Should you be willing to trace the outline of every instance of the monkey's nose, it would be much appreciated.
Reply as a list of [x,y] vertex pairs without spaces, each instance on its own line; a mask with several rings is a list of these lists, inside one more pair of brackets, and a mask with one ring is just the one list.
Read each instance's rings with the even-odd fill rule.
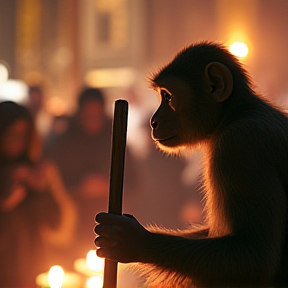
[[158,125],[158,122],[154,120],[151,120],[150,123],[151,128],[156,129]]

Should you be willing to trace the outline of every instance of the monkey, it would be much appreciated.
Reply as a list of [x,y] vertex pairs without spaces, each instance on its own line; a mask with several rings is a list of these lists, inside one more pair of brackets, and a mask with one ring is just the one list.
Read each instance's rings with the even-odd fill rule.
[[141,263],[148,275],[148,282],[170,287],[288,287],[288,122],[287,115],[257,92],[253,80],[240,60],[229,52],[225,45],[217,42],[202,41],[184,47],[171,61],[149,77],[152,88],[159,94],[161,104],[150,120],[152,138],[160,149],[172,154],[187,149],[201,148],[204,155],[203,188],[206,219],[202,226],[190,227],[184,230],[167,230],[157,227],[144,227],[130,214],[117,215],[101,212],[96,215],[95,240],[98,256],[124,263]]

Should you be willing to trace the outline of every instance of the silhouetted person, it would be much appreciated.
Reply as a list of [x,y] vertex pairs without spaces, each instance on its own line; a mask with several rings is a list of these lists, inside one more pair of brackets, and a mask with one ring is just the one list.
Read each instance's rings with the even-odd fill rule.
[[26,108],[10,101],[0,103],[0,225],[1,229],[0,238],[0,257],[1,261],[0,282],[1,287],[26,287],[35,285],[35,278],[37,274],[45,271],[49,268],[44,253],[44,246],[56,245],[66,245],[73,234],[73,228],[75,224],[75,210],[72,202],[65,190],[55,166],[51,163],[41,161],[41,146],[35,130],[32,117]]
[[[47,147],[47,156],[57,163],[67,187],[69,191],[74,198],[79,208],[79,217],[77,234],[75,238],[75,257],[81,257],[85,256],[89,249],[94,249],[93,239],[94,235],[93,231],[94,217],[97,212],[103,210],[107,210],[107,206],[109,183],[112,120],[105,113],[105,104],[104,97],[101,90],[92,88],[87,88],[82,91],[78,100],[78,109],[75,115],[71,117],[68,129],[64,134],[60,136]],[[131,158],[129,158],[129,151],[127,151],[127,156],[126,167],[129,171],[125,180],[126,188],[134,185],[135,178],[130,169]]]

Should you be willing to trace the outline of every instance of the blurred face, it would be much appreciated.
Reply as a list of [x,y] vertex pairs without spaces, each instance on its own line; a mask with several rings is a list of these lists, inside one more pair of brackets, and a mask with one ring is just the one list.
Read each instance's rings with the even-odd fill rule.
[[25,120],[17,120],[12,124],[4,134],[2,139],[1,140],[0,149],[1,147],[1,154],[6,157],[9,158],[13,159],[19,157],[24,153],[27,148],[29,140],[29,123]]
[[103,126],[104,122],[104,110],[102,105],[100,102],[91,100],[84,103],[79,112],[79,116],[81,125],[83,130],[88,134],[93,135],[98,134],[101,130]]

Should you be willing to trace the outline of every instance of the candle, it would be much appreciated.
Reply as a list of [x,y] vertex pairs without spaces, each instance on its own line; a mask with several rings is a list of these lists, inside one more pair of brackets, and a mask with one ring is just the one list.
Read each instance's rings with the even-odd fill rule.
[[104,259],[97,256],[96,254],[96,250],[90,250],[87,254],[86,259],[84,258],[77,259],[74,263],[74,267],[76,271],[86,276],[101,275],[103,275],[104,267]]
[[35,280],[36,283],[39,288],[78,288],[82,287],[83,283],[82,277],[75,273],[69,272],[64,272],[64,271],[60,266],[56,265],[50,268],[49,272],[45,272],[38,275]]

